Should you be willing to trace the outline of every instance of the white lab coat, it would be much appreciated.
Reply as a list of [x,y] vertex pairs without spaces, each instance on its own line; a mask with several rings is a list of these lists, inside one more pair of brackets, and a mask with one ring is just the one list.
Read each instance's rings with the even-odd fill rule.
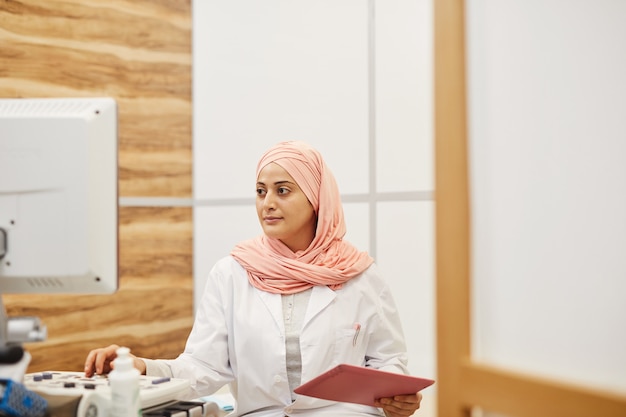
[[[300,395],[293,403],[287,377],[285,353],[285,336],[281,295],[260,291],[249,284],[246,271],[229,255],[217,263],[210,273],[185,350],[179,357],[173,360],[147,361],[147,375],[162,375],[191,380],[192,396],[196,398],[209,395],[228,383],[237,402],[234,416],[358,416],[381,415],[381,410],[373,407],[327,401]],[[340,363],[374,367],[388,371],[408,374],[405,342],[397,310],[388,286],[379,273],[375,264],[349,282],[335,292],[324,285],[313,288],[305,316],[300,341],[302,363],[301,384]],[[358,323],[361,327],[355,342],[355,327]]]

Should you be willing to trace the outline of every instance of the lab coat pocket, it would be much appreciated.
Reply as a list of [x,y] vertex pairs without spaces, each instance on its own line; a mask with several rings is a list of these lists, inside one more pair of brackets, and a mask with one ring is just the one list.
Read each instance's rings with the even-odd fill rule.
[[363,364],[367,340],[366,333],[360,325],[356,325],[349,329],[344,328],[336,330],[335,339],[335,359],[337,364],[344,363],[359,365]]

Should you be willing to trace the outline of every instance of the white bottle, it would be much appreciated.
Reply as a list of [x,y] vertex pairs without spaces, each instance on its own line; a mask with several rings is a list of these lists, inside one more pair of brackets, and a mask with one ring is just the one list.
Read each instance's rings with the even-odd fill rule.
[[134,367],[133,360],[130,356],[130,349],[126,347],[119,347],[116,352],[117,356],[114,362],[114,368],[109,374],[108,378],[111,391],[111,405],[109,417],[137,417],[142,415],[139,392],[140,388],[140,372]]

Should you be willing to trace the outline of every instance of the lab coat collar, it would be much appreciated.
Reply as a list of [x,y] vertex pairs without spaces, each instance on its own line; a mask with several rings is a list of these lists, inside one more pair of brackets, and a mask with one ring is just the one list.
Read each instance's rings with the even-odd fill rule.
[[[314,286],[311,295],[304,319],[303,327],[318,314],[322,311],[333,301],[336,296],[336,292],[325,286]],[[262,301],[273,318],[276,324],[284,335],[284,324],[282,306],[281,295],[258,290]]]

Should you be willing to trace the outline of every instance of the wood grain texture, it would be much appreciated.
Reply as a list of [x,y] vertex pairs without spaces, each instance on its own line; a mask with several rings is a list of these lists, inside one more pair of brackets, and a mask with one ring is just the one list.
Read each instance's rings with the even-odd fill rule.
[[462,383],[459,363],[461,359],[469,357],[471,341],[470,314],[470,215],[467,161],[467,150],[465,86],[464,4],[457,0],[441,0],[434,3],[435,43],[435,129],[436,251],[437,373],[437,408],[439,415],[447,417],[469,417],[471,408],[461,402]]
[[29,371],[54,370],[82,370],[84,360],[89,350],[115,343],[129,346],[135,354],[142,356],[171,358],[181,352],[192,324],[193,283],[192,278],[192,212],[191,208],[123,208],[120,213],[120,266],[121,278],[119,291],[112,295],[3,295],[9,316],[38,316],[47,327],[49,335],[46,341],[25,345],[33,357]]
[[528,417],[585,417],[589,416],[618,417],[626,416],[626,397],[622,393],[598,389],[592,387],[573,384],[567,382],[535,376],[475,362],[464,361],[461,365],[461,376],[463,388],[461,395],[462,400],[467,404],[479,404],[482,409],[496,412],[500,415]]
[[[119,119],[119,192],[121,197],[167,197],[188,198],[192,196],[191,0],[41,0],[15,1],[0,0],[0,97],[82,97],[109,96],[117,99]],[[47,369],[81,370],[88,350],[113,343],[128,345],[138,355],[153,357],[174,357],[182,350],[192,323],[193,284],[192,265],[192,209],[179,207],[127,208],[120,210],[120,289],[115,295],[99,296],[33,295],[4,295],[3,299],[9,315],[32,315],[40,317],[48,329],[48,339],[44,342],[26,345],[33,357],[29,371],[33,372]]]
[[0,97],[32,97],[111,96],[118,100],[120,148],[120,196],[153,196],[190,197],[192,192],[191,115],[191,14],[189,1],[0,1]]

